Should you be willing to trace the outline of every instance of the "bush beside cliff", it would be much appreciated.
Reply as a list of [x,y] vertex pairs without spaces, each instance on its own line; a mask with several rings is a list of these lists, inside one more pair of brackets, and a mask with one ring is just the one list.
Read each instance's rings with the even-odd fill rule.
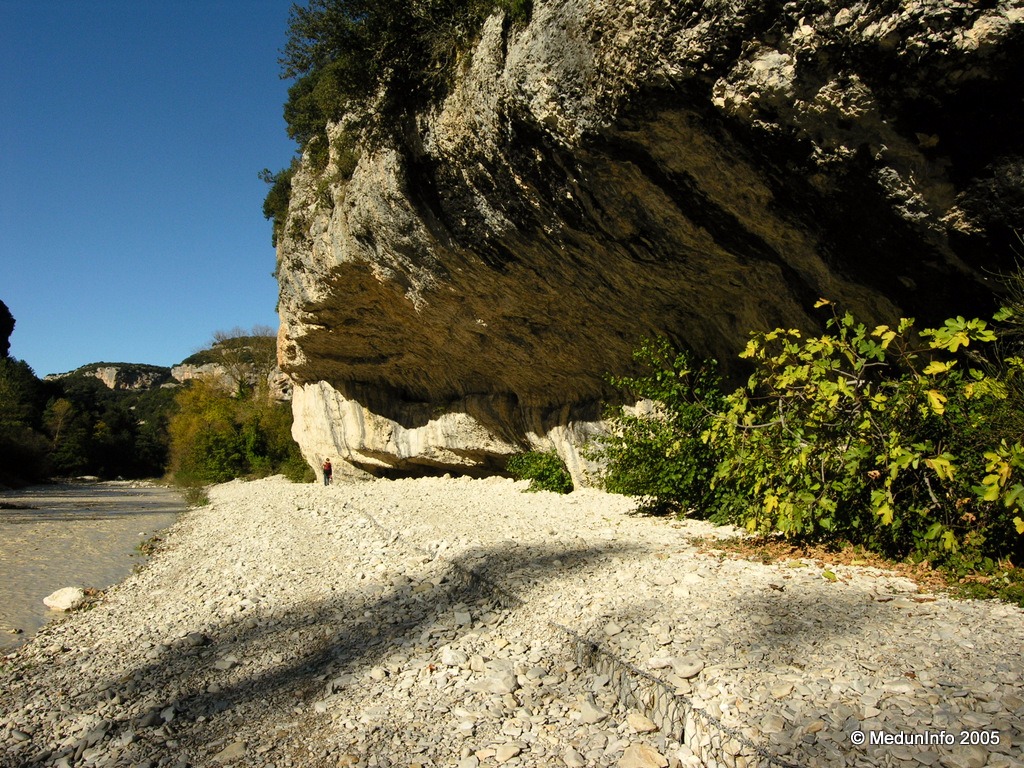
[[170,448],[169,471],[175,482],[187,486],[222,482],[239,477],[261,477],[282,473],[295,481],[308,481],[314,477],[291,436],[291,406],[274,401],[265,385],[244,393],[231,392],[211,381],[200,379],[180,391],[175,398],[175,411],[169,422]]
[[[1024,446],[1019,433],[1020,385],[1024,362],[1010,332],[1020,321],[1022,304],[998,312],[995,324],[957,317],[934,329],[916,330],[912,319],[871,328],[844,312],[834,312],[825,334],[808,337],[791,328],[753,334],[743,355],[754,367],[747,385],[725,396],[710,387],[686,355],[672,355],[665,343],[647,345],[641,352],[652,373],[641,379],[624,381],[634,392],[654,398],[655,407],[641,416],[624,409],[612,418],[613,433],[603,440],[607,487],[644,498],[650,508],[674,505],[687,513],[745,526],[749,531],[808,542],[848,541],[889,556],[927,558],[954,568],[989,569],[1000,559],[1024,564]],[[686,459],[673,471],[674,456]]]

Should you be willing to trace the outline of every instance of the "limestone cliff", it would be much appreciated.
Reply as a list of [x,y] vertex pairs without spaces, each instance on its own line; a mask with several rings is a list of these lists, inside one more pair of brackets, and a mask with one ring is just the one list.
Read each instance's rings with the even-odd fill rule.
[[[221,363],[208,362],[197,364],[184,362],[170,368],[170,375],[176,382],[183,384],[192,380],[203,379],[214,382],[220,387],[227,390],[235,390],[238,386],[239,371]],[[291,380],[275,367],[265,377],[271,395],[278,401],[288,401],[291,397]],[[250,386],[258,385],[261,373],[247,371],[241,377],[244,383]]]
[[132,391],[145,390],[172,385],[171,369],[166,367],[132,363],[93,363],[66,373],[46,375],[46,380],[57,380],[70,377],[87,377],[96,378],[111,390]]
[[[397,140],[362,144],[352,177],[300,167],[292,182],[291,206],[279,243],[280,314],[279,365],[295,381],[295,435],[311,463],[327,455],[375,472],[454,468],[491,472],[510,451],[555,445],[580,477],[575,446],[596,427],[600,400],[612,396],[601,376],[626,371],[639,338],[657,332],[731,366],[749,331],[782,325],[813,330],[821,323],[811,306],[820,295],[836,300],[872,322],[910,313],[925,321],[992,308],[992,272],[1008,266],[1014,231],[1024,228],[1024,171],[1020,137],[1024,128],[1024,1],[744,2],[740,0],[538,0],[525,28],[491,17],[444,99],[403,126]],[[330,130],[335,161],[346,132],[336,125]]]

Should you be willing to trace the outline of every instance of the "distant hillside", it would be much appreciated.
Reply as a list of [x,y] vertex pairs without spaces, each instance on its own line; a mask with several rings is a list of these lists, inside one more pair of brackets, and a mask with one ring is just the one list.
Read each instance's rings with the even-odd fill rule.
[[[216,437],[234,446],[226,457],[232,472],[284,471],[300,476],[304,465],[290,442],[290,381],[276,368],[275,331],[257,327],[250,333],[237,329],[215,333],[211,347],[172,367],[130,362],[97,362],[39,380],[27,363],[0,354],[0,487],[17,487],[57,477],[95,476],[103,478],[131,478],[164,476],[171,461],[171,421],[189,410],[188,394],[199,390],[198,401],[217,400],[235,415],[228,422],[228,432]],[[202,416],[196,434],[208,434],[211,420]],[[5,340],[14,319],[0,324],[0,340]],[[213,383],[215,387],[191,387],[192,380]],[[267,445],[276,446],[269,455],[263,451]],[[262,410],[251,405],[258,399]],[[8,317],[0,310],[0,322]],[[220,466],[218,478],[227,470]],[[214,451],[213,458],[226,458]]]
[[172,383],[171,369],[167,367],[136,363],[123,363],[98,362],[82,366],[73,371],[61,374],[54,374],[44,377],[48,382],[73,377],[95,377],[112,390],[146,390]]
[[253,386],[262,376],[266,376],[278,400],[289,399],[290,391],[287,381],[276,367],[276,338],[271,335],[249,335],[219,339],[210,347],[194,353],[173,367],[158,366],[141,363],[111,362],[99,362],[87,364],[69,372],[45,376],[46,381],[57,381],[70,378],[96,378],[111,390],[142,391],[162,387],[172,387],[197,378],[208,377],[220,382],[226,387],[236,386],[239,382]]
[[200,366],[212,364],[224,364],[227,357],[232,362],[261,366],[272,365],[276,358],[276,336],[239,336],[216,341],[210,348],[201,350],[184,359],[179,365],[189,365]]
[[277,367],[276,352],[276,338],[273,334],[260,335],[234,336],[217,340],[212,347],[193,354],[171,369],[173,379],[181,383],[198,378],[212,379],[227,388],[256,386],[262,380],[266,381],[274,398],[279,401],[291,400],[291,382]]

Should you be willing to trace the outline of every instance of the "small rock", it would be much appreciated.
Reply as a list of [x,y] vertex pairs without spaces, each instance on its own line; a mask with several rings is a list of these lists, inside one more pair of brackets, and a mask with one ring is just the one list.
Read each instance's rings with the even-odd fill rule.
[[833,22],[835,27],[840,27],[848,25],[854,20],[853,12],[848,8],[841,8],[836,14]]
[[467,663],[469,659],[468,655],[464,652],[449,648],[444,648],[441,652],[440,656],[441,662],[447,666],[460,666]]
[[88,747],[94,746],[103,740],[109,731],[112,725],[111,721],[103,721],[93,728],[85,735],[84,740]]
[[326,687],[326,693],[329,695],[334,694],[344,689],[349,686],[357,680],[356,676],[352,674],[347,673],[339,676],[329,681]]
[[119,747],[125,747],[138,741],[138,735],[133,731],[130,730],[122,732],[115,742]]
[[585,759],[577,750],[570,746],[565,751],[562,756],[562,760],[568,768],[583,768],[587,764]]
[[161,717],[161,709],[157,707],[151,709],[139,719],[138,724],[139,728],[147,728],[163,724],[163,721]]
[[186,645],[193,647],[199,647],[207,645],[212,642],[210,638],[204,634],[199,632],[192,632],[185,636],[184,641]]
[[657,731],[658,727],[651,719],[639,713],[632,712],[627,715],[627,723],[636,733],[647,733]]
[[955,750],[953,754],[962,758],[964,763],[970,768],[980,768],[985,765],[989,758],[988,752],[982,747],[975,745],[970,745],[961,749]]
[[499,673],[482,679],[471,686],[472,689],[481,692],[493,693],[503,695],[512,693],[519,688],[519,684],[514,674],[510,672],[499,672]]
[[588,724],[595,724],[602,721],[609,716],[605,712],[589,701],[585,701],[580,704],[581,722]]
[[699,674],[705,666],[703,661],[692,657],[688,657],[674,661],[672,665],[674,673],[679,677],[685,680],[689,680]]
[[244,741],[237,741],[228,745],[215,755],[213,759],[220,763],[228,763],[245,757],[247,753]]
[[540,666],[532,666],[526,673],[527,678],[531,680],[540,680],[548,675],[548,670]]
[[63,611],[67,611],[72,610],[82,605],[85,601],[86,597],[84,592],[81,588],[75,587],[65,587],[54,592],[43,599],[44,604],[52,610]]
[[650,746],[642,744],[634,744],[627,748],[617,764],[619,768],[667,768],[669,761],[662,755]]
[[472,618],[470,612],[457,610],[454,613],[455,626],[469,626],[472,622]]
[[513,744],[504,744],[496,747],[495,759],[498,764],[502,764],[522,753],[522,749],[518,746]]
[[784,718],[777,714],[772,713],[765,716],[761,721],[760,727],[762,732],[771,734],[782,732],[786,726],[786,722]]
[[611,637],[619,634],[623,631],[621,626],[614,622],[610,622],[605,625],[604,630],[605,634]]
[[1004,709],[1013,712],[1024,706],[1024,700],[1019,696],[1011,694],[1008,694],[1003,697],[1002,702]]

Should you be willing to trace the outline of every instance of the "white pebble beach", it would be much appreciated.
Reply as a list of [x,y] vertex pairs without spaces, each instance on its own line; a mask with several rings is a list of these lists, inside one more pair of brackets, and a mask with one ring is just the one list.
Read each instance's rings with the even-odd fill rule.
[[638,516],[630,499],[587,489],[568,494],[526,493],[523,481],[445,478],[296,485],[279,478],[214,486],[207,506],[191,509],[166,533],[164,547],[143,569],[109,589],[96,604],[45,626],[34,639],[0,661],[0,766],[419,766],[619,766],[629,768],[702,765],[893,766],[1024,766],[1024,611],[1010,605],[924,594],[908,579],[882,570],[834,564],[832,581],[815,562],[762,564],[701,551],[693,538],[735,534],[707,523]]

